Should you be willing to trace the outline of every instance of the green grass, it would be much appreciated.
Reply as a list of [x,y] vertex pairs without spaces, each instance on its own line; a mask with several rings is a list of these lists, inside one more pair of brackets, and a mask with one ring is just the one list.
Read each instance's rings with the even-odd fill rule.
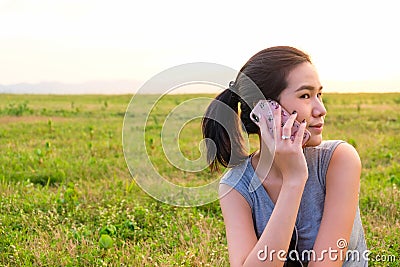
[[[131,177],[124,159],[121,135],[125,111],[132,96],[74,96],[0,95],[0,266],[228,266],[228,255],[223,220],[218,201],[200,207],[180,208],[158,202],[142,191]],[[356,147],[363,162],[360,193],[360,207],[368,248],[372,251],[371,258],[377,255],[395,255],[397,262],[370,262],[370,266],[399,266],[400,258],[399,248],[400,238],[399,206],[400,168],[400,94],[328,94],[324,96],[328,112],[324,134],[324,139],[343,139]],[[168,163],[162,150],[160,134],[166,115],[179,104],[196,97],[194,94],[164,97],[150,114],[146,130],[146,148],[155,167],[166,179],[178,184],[191,186],[202,185],[214,180],[216,176],[207,171],[188,173]],[[201,139],[199,118],[184,126],[178,141],[182,152],[187,158],[196,159],[201,155],[198,146]],[[139,114],[142,107],[152,104],[152,97],[141,95],[141,106],[136,108]],[[258,141],[252,138],[250,149]]]

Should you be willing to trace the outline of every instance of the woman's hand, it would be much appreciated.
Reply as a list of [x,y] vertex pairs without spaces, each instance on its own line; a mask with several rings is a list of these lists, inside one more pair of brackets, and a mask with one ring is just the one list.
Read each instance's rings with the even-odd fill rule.
[[301,123],[293,141],[290,139],[292,127],[297,115],[295,112],[291,115],[283,127],[281,127],[281,106],[279,105],[276,109],[272,109],[272,116],[275,127],[272,136],[268,129],[266,120],[272,118],[265,118],[262,114],[260,122],[261,140],[262,138],[261,147],[261,155],[266,148],[271,152],[274,151],[274,158],[273,164],[280,170],[283,177],[283,183],[288,182],[305,182],[308,177],[308,168],[302,148],[302,141],[306,125],[305,121]]

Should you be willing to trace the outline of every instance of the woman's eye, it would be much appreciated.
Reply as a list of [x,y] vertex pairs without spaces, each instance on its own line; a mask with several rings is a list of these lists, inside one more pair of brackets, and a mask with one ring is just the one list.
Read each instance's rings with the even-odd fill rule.
[[324,93],[318,93],[318,97],[321,98],[322,98],[323,94]]
[[305,94],[300,97],[301,98],[305,98],[306,99],[310,98],[310,95],[309,94]]

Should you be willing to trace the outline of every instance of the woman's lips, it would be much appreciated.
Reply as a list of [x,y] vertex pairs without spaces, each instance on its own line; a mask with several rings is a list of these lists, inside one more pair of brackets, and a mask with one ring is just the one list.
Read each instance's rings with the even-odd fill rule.
[[319,123],[317,124],[311,125],[307,128],[310,128],[308,129],[317,134],[318,134],[322,133],[323,129],[323,125],[324,125],[323,123]]

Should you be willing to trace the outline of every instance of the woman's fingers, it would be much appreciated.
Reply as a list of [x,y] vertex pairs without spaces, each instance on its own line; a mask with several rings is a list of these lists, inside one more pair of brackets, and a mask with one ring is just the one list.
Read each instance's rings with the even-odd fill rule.
[[275,124],[274,135],[274,140],[278,141],[279,140],[281,139],[281,134],[282,136],[281,129],[281,107],[279,104],[278,106],[272,109],[273,120]]
[[295,113],[291,115],[283,126],[282,131],[282,139],[289,137],[290,140],[292,129],[294,123],[297,116],[297,113]]
[[302,122],[301,122],[298,130],[295,136],[294,142],[295,144],[300,146],[301,148],[303,144],[302,144],[306,127],[306,123],[307,124],[305,120]]
[[271,119],[272,118],[267,118],[262,114],[259,115],[260,119],[260,123],[259,125],[260,127],[261,137],[263,141],[268,147],[270,151],[274,151],[273,150],[275,143],[274,135],[270,132],[269,127],[267,123],[267,119]]

